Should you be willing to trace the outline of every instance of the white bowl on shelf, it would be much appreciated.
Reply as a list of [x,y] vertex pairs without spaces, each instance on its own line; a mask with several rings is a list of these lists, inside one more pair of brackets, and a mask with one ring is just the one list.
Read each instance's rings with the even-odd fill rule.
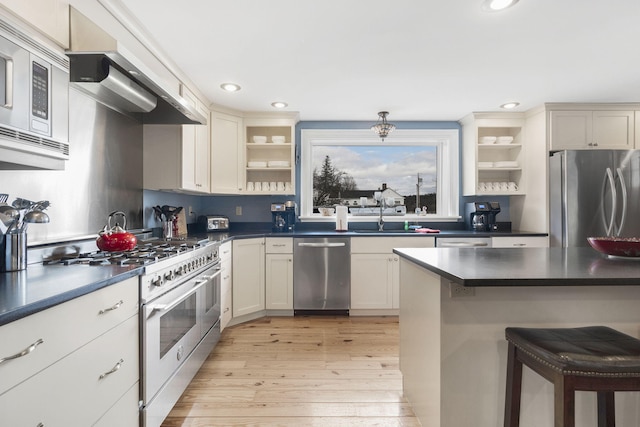
[[335,210],[334,208],[319,207],[318,209],[322,216],[331,216],[334,214]]
[[286,142],[285,136],[281,136],[280,135],[276,136],[272,136],[272,142],[276,144],[282,144]]
[[508,144],[512,143],[514,139],[513,136],[498,136],[496,142],[498,144]]
[[484,136],[479,138],[479,143],[482,144],[493,144],[496,142],[497,138],[496,136]]
[[258,144],[262,144],[267,142],[267,137],[265,136],[253,136],[252,141],[253,139],[253,142]]

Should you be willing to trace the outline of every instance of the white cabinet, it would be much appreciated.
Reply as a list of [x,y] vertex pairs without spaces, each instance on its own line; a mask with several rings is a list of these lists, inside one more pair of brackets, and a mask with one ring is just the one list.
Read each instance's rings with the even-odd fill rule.
[[550,150],[574,149],[634,149],[634,140],[635,116],[633,110],[553,110],[549,112]]
[[0,327],[1,358],[16,354],[33,344],[42,341],[29,354],[0,363],[0,375],[3,379],[0,389],[0,412],[5,423],[11,425],[92,425],[107,414],[116,403],[122,411],[118,418],[121,426],[138,426],[139,337],[137,277],[119,283]]
[[275,238],[266,238],[266,275],[265,279],[266,291],[266,310],[293,310],[293,238]]
[[[296,120],[292,116],[281,118],[266,118],[248,117],[244,118],[246,142],[245,163],[245,186],[247,194],[277,194],[290,195],[295,194],[295,126]],[[284,137],[283,141],[274,141],[274,136]],[[255,141],[253,137],[263,137],[263,141]]]
[[498,237],[491,237],[491,247],[496,248],[529,247],[548,247],[548,237],[544,236],[502,236]]
[[221,244],[219,251],[221,264],[221,332],[228,325],[232,318],[232,243],[229,241]]
[[397,310],[399,306],[399,257],[393,253],[393,248],[428,247],[434,247],[435,239],[430,236],[415,236],[411,237],[357,237],[351,238],[351,295],[350,314],[357,314],[357,310]]
[[69,6],[68,2],[61,0],[2,0],[2,5],[14,13],[62,47],[69,48]]
[[244,157],[243,153],[244,147],[244,134],[242,117],[213,110],[211,116],[211,192],[217,194],[242,194],[244,190]]
[[474,113],[461,120],[463,127],[463,195],[523,195],[525,186],[524,176],[525,164],[524,118],[521,113]]
[[232,296],[233,312],[232,314],[234,318],[241,316],[257,313],[265,310],[265,238],[251,238],[249,239],[239,239],[233,241],[233,285]]
[[[143,125],[143,180],[145,189],[180,191],[190,193],[210,193],[210,137],[209,133],[210,119],[207,124],[199,125]],[[201,102],[183,85],[181,89],[181,96],[190,103],[208,119],[210,110]]]

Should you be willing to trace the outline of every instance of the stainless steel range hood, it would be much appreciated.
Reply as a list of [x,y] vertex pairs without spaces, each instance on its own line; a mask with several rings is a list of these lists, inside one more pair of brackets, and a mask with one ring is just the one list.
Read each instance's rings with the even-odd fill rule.
[[66,53],[70,60],[70,84],[93,97],[98,101],[115,110],[138,117],[145,124],[207,124],[207,119],[158,76],[149,65],[145,64],[116,40],[75,9],[71,8],[70,18],[71,48]]

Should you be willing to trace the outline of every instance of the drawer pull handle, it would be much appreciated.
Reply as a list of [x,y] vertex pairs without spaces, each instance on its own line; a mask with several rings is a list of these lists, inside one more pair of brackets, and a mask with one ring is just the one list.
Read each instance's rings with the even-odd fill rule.
[[109,375],[114,373],[119,370],[122,365],[124,362],[123,358],[122,360],[121,358],[116,365],[109,371],[104,373],[99,376],[99,379],[103,379]]
[[40,422],[41,423],[38,423],[36,427],[45,427],[45,425],[44,424]]
[[104,314],[110,311],[116,310],[117,309],[123,304],[123,300],[120,300],[120,301],[111,307],[104,309],[100,310],[98,313],[99,315]]
[[273,247],[284,247],[287,245],[283,244],[272,244]]
[[44,342],[43,339],[38,339],[38,340],[25,349],[18,353],[11,356],[8,356],[4,358],[0,358],[0,364],[4,363],[4,362],[22,357],[27,355],[34,351],[38,345],[42,344]]
[[228,307],[224,309],[224,313],[226,313],[230,310],[229,309]]
[[513,246],[520,247],[526,246],[526,243],[514,243]]

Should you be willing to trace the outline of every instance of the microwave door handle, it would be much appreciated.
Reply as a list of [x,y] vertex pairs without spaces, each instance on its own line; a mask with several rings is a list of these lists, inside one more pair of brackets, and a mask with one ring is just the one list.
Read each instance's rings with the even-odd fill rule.
[[628,196],[627,192],[626,183],[624,177],[620,168],[616,168],[616,174],[620,184],[622,196],[622,210],[620,224],[616,224],[615,230],[615,237],[619,236],[623,229],[626,220],[627,208]]
[[[610,237],[612,233],[613,225],[616,215],[616,201],[617,197],[614,178],[611,169],[607,168],[603,182],[601,195],[602,199],[600,203],[601,212],[601,216],[607,237]],[[605,210],[605,206],[604,201],[606,194],[607,187],[607,183],[609,184],[609,188],[611,192],[612,204],[612,210],[610,218],[607,224],[607,216]]]
[[5,86],[5,98],[2,106],[9,109],[13,107],[13,103],[14,71],[14,61],[10,58],[4,58],[5,66],[4,84]]

